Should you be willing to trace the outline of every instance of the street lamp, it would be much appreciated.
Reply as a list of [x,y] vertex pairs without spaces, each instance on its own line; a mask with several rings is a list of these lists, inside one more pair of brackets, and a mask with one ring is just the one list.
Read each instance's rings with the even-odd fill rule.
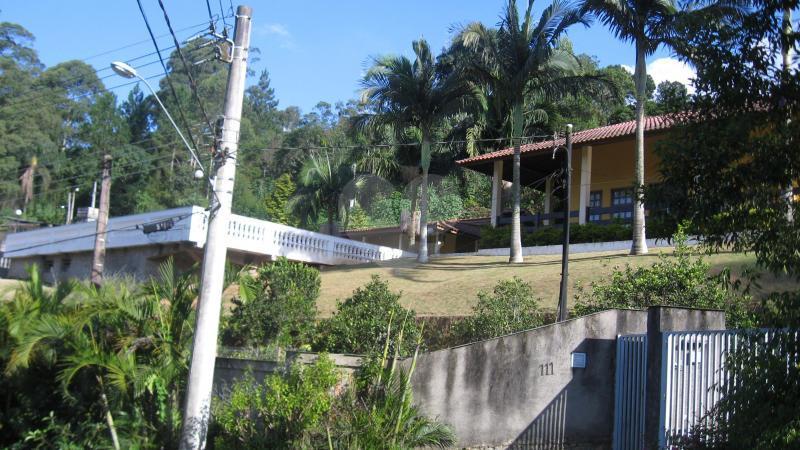
[[[123,62],[116,61],[111,63],[111,68],[114,72],[123,77],[128,79],[137,78],[142,81],[146,85],[153,95],[169,120],[184,143],[195,161],[204,173],[203,165],[184,136],[156,92],[146,79],[141,76],[133,67]],[[195,174],[195,178],[201,178],[202,175],[198,176],[197,171]]]

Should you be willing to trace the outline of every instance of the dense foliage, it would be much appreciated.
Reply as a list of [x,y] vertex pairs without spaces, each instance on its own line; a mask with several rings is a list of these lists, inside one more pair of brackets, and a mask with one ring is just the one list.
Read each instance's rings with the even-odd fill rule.
[[680,232],[673,237],[675,248],[671,254],[661,253],[657,262],[651,265],[634,267],[627,263],[624,268],[616,267],[607,280],[592,282],[588,290],[578,285],[573,311],[573,315],[580,316],[612,308],[625,308],[642,309],[656,305],[695,308],[723,309],[726,311],[727,325],[734,328],[754,326],[753,318],[750,312],[749,297],[740,295],[732,289],[728,289],[721,278],[709,275],[710,265],[687,245],[685,236]]
[[107,448],[111,446],[149,448],[177,446],[181,417],[180,411],[186,379],[194,313],[192,303],[196,296],[196,280],[192,275],[177,273],[168,262],[161,268],[161,278],[148,285],[131,285],[120,282],[107,282],[102,288],[64,283],[53,289],[45,288],[36,268],[31,269],[29,281],[16,291],[13,300],[0,304],[0,323],[3,327],[0,354],[4,374],[0,378],[5,406],[0,417],[1,445],[22,448],[46,448],[59,441],[67,448]]
[[[114,158],[111,215],[120,215],[194,204],[207,206],[207,185],[191,176],[196,167],[152,95],[136,86],[125,99],[104,91],[114,78],[99,77],[92,67],[81,61],[67,61],[48,68],[38,58],[32,34],[19,24],[0,23],[0,85],[0,180],[0,212],[9,217],[17,207],[23,211],[23,218],[57,224],[64,222],[66,192],[78,188],[76,205],[87,206],[103,152],[109,151]],[[234,195],[234,212],[317,230],[325,222],[336,221],[336,227],[397,225],[404,210],[409,211],[421,202],[419,133],[413,129],[353,129],[355,119],[377,112],[375,104],[352,101],[330,104],[322,102],[305,114],[293,105],[281,109],[267,71],[262,71],[246,90],[240,138],[239,165]],[[489,203],[488,177],[456,168],[453,160],[507,145],[501,141],[479,141],[508,135],[499,98],[488,102],[488,111],[475,102],[452,109],[453,115],[439,121],[430,136],[430,213],[431,221],[487,214]],[[525,101],[537,112],[526,116],[525,134],[551,133],[570,121],[579,129],[631,119],[632,76],[620,66],[601,67],[591,56],[575,53],[569,40],[560,39],[557,52],[579,75],[605,79],[614,89],[582,92],[567,90],[556,96],[540,97],[531,91]],[[210,150],[214,134],[189,90],[188,72],[175,52],[167,60],[177,99],[163,78],[157,87],[158,94],[202,157]],[[201,64],[189,67],[209,117],[220,114],[227,71],[225,64],[210,58]],[[438,78],[470,62],[469,55],[456,45],[441,55],[433,55]],[[675,96],[652,88],[647,93],[656,105],[676,104]],[[205,51],[200,38],[183,49],[199,56]],[[326,181],[317,176],[325,171],[313,169],[317,167],[342,175]],[[448,180],[444,189],[437,187],[437,176]],[[491,88],[482,85],[484,97],[492,99]],[[325,195],[314,195],[324,187]],[[357,220],[351,221],[351,209]]]
[[473,314],[456,324],[454,333],[460,338],[463,343],[492,338],[536,327],[544,324],[545,318],[539,307],[539,301],[534,295],[531,285],[516,277],[511,279],[500,281],[493,289],[491,293],[479,292],[477,304],[473,308]]
[[[407,322],[399,326],[399,333],[392,335],[389,323],[381,346],[384,352],[375,355],[358,371],[353,379],[341,380],[331,360],[323,354],[313,364],[305,366],[293,363],[287,373],[268,375],[260,386],[250,375],[237,382],[232,388],[214,402],[214,442],[218,448],[326,448],[347,449],[378,448],[397,449],[446,447],[455,443],[454,435],[448,427],[424,416],[412,402],[410,378],[413,373],[420,341],[416,341],[415,351],[409,369],[400,367],[397,350],[415,345],[406,343],[404,333]],[[389,352],[390,347],[395,349],[393,356]]]
[[[688,105],[688,114],[679,117],[680,127],[668,144],[660,149],[664,182],[652,195],[668,206],[673,221],[690,220],[693,230],[704,237],[704,243],[713,250],[753,251],[760,266],[779,274],[800,275],[800,269],[797,197],[788,190],[796,185],[800,162],[797,139],[800,134],[797,118],[800,104],[800,80],[797,57],[791,58],[798,45],[798,34],[791,18],[798,6],[797,1],[779,1],[757,0],[735,17],[710,28],[708,17],[686,22],[680,32],[681,38],[675,46],[679,54],[697,67],[696,91]],[[763,302],[760,319],[774,334],[768,339],[745,336],[741,347],[729,355],[727,367],[736,383],[729,383],[730,391],[684,444],[686,448],[742,449],[797,448],[800,443],[800,366],[797,361],[798,341],[789,337],[800,325],[798,314],[800,298],[795,290],[772,295]]]
[[319,439],[319,424],[330,409],[334,399],[332,390],[337,383],[339,375],[333,361],[324,354],[320,354],[317,360],[311,365],[292,364],[287,372],[268,375],[262,382],[255,380],[251,374],[235,382],[221,398],[214,398],[213,409],[214,426],[212,433],[215,449],[264,449],[309,448],[313,439]]
[[280,257],[277,261],[265,264],[257,268],[254,275],[246,271],[239,279],[239,295],[233,299],[234,306],[226,322],[224,337],[226,343],[239,346],[258,347],[265,346],[269,344],[299,348],[310,343],[314,335],[316,312],[316,301],[319,295],[320,283],[319,271],[302,263],[288,261]]
[[[420,333],[415,321],[415,313],[403,307],[400,303],[401,294],[391,291],[387,282],[375,275],[369,283],[356,289],[351,297],[337,303],[337,310],[332,317],[321,322],[314,346],[316,350],[343,353],[376,354],[381,352],[384,343],[388,341],[392,343],[400,342],[401,346],[397,351],[404,356],[410,355],[414,350],[414,345]],[[398,339],[402,329],[407,340]]]

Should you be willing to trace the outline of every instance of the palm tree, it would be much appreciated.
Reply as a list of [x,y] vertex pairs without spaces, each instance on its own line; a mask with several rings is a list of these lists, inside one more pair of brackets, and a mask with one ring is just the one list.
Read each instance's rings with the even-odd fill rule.
[[634,210],[632,223],[633,235],[631,254],[638,255],[647,253],[643,194],[644,178],[644,131],[647,71],[646,66],[646,57],[654,52],[658,46],[667,42],[671,21],[679,11],[675,0],[584,0],[581,10],[594,15],[602,22],[621,40],[634,42],[636,57],[634,74],[635,94],[636,146],[634,200]]
[[340,216],[342,194],[348,186],[359,182],[356,173],[356,162],[344,148],[337,150],[325,150],[319,153],[314,153],[310,155],[303,165],[300,171],[300,178],[295,196],[290,200],[290,207],[305,225],[316,223],[323,213],[327,216],[328,234],[335,235],[335,222]]
[[466,104],[478,97],[473,85],[454,75],[445,77],[438,70],[427,41],[421,39],[411,43],[416,57],[413,62],[404,56],[383,56],[377,58],[362,80],[362,102],[372,106],[372,112],[358,116],[353,124],[357,127],[391,127],[400,141],[406,130],[413,129],[419,133],[421,140],[420,165],[422,169],[420,211],[420,236],[418,261],[424,263],[428,261],[427,235],[428,175],[431,159],[431,147],[435,130],[441,125],[443,120],[464,108]]
[[[31,280],[17,292],[12,303],[5,311],[11,337],[9,362],[5,371],[11,373],[25,368],[36,359],[48,361],[59,368],[57,377],[68,397],[71,391],[80,391],[90,395],[97,395],[115,448],[122,448],[112,412],[122,411],[140,427],[129,437],[163,444],[168,448],[176,446],[181,421],[180,406],[187,376],[194,310],[193,303],[197,296],[197,279],[190,273],[179,273],[169,259],[160,269],[161,278],[144,289],[129,290],[124,283],[107,283],[98,289],[91,285],[79,286],[76,291],[73,284],[61,284],[53,290],[44,289],[36,267],[30,271]],[[69,294],[83,296],[71,302],[65,300]],[[124,446],[146,446],[144,442]],[[87,379],[96,382],[96,386],[85,383]]]
[[491,29],[478,22],[469,24],[459,31],[453,42],[453,49],[469,55],[468,74],[486,86],[493,97],[492,101],[507,125],[507,133],[514,147],[513,174],[513,209],[510,251],[510,263],[522,263],[520,215],[520,147],[525,127],[525,116],[531,112],[526,109],[525,97],[549,96],[564,92],[576,87],[583,81],[576,73],[580,63],[570,52],[559,47],[559,39],[568,27],[577,24],[587,24],[579,10],[563,0],[556,0],[544,10],[538,22],[534,24],[532,17],[533,0],[529,0],[524,16],[520,17],[515,0],[509,0],[507,4],[498,29]]

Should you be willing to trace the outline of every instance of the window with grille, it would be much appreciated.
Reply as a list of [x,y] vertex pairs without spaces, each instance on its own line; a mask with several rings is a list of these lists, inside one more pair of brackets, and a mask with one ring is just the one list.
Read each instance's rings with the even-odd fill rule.
[[[618,189],[612,190],[612,206],[624,206],[633,204],[633,191],[629,188],[624,189]],[[632,219],[632,207],[630,210],[615,212],[611,216],[615,219],[619,219],[628,220]]]
[[[591,191],[589,195],[589,207],[593,208],[602,207],[602,191]],[[598,222],[602,219],[600,214],[590,214],[588,220],[591,222]]]

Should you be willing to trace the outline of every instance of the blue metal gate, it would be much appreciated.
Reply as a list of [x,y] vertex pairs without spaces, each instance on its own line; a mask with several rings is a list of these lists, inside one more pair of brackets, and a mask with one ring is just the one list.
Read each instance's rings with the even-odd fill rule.
[[646,385],[647,345],[647,338],[645,334],[637,335],[618,336],[617,340],[616,361],[614,422],[613,446],[614,450],[641,450],[644,446],[645,389]]

